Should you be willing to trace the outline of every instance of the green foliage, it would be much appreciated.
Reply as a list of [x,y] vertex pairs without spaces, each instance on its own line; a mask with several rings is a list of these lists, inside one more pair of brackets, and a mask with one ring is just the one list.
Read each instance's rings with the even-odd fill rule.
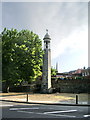
[[42,47],[42,41],[38,38],[40,37],[31,31],[27,30],[22,30],[19,32],[15,29],[13,29],[9,30],[5,28],[2,33],[2,77],[3,81],[5,81],[7,85],[15,84],[19,82],[26,81],[30,82],[34,80],[36,80],[36,78],[42,74],[41,71],[40,66],[42,66],[42,58],[43,54]]
[[51,68],[51,76],[55,76],[57,74],[57,70],[53,68]]

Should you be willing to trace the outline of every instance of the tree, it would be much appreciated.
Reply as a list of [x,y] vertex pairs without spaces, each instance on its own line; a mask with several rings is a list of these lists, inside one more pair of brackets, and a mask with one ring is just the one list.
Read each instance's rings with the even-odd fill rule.
[[53,68],[51,68],[51,76],[55,76],[57,74],[57,70]]
[[7,87],[11,85],[17,84],[23,81],[28,81],[30,83],[31,81],[35,81],[37,77],[41,75],[42,74],[41,71],[40,67],[42,66],[42,58],[43,54],[42,47],[42,41],[38,38],[40,37],[31,31],[27,30],[22,30],[19,32],[15,29],[13,29],[9,30],[5,28],[2,33],[2,76],[3,82],[5,82],[7,86]]

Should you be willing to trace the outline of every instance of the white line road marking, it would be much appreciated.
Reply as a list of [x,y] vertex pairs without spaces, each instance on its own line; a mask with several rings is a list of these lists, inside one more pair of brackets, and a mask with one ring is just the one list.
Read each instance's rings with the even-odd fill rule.
[[[49,114],[47,115],[56,116],[61,116],[66,117],[70,117],[73,118],[71,117],[75,118],[76,116],[64,115],[59,115],[53,114]],[[16,111],[18,112],[29,113],[33,114],[37,114],[46,115],[43,113],[38,113],[25,111]]]
[[52,113],[50,114],[54,113],[58,113],[69,112],[74,112],[78,110],[68,110],[66,111],[56,111],[48,112],[44,112],[44,114],[49,114]]
[[23,110],[34,109],[40,109],[38,108],[34,107],[36,108],[11,108],[8,110]]
[[34,112],[22,111],[16,111],[18,112],[29,113],[34,113]]
[[69,117],[70,117],[73,118],[71,117],[75,118],[76,116],[65,115],[61,115],[53,114],[49,114],[47,115],[58,116]]
[[84,117],[90,117],[90,115],[84,115]]
[[0,107],[12,106],[13,106],[15,105],[10,105],[0,104]]

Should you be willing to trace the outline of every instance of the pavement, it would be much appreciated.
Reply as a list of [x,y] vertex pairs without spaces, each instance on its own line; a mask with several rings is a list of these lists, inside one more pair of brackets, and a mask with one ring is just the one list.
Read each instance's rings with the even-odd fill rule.
[[[31,104],[36,103],[37,105],[37,103],[41,104],[45,104],[58,105],[72,105],[76,106],[74,105],[83,106],[90,106],[89,101],[89,94],[79,94],[63,93],[47,94],[42,94],[26,93],[15,93],[9,92],[11,93],[0,93],[0,101],[6,101],[11,102],[9,101],[13,102],[30,103],[30,104],[33,103]],[[77,101],[78,103],[76,104],[76,94],[78,97],[78,101]]]

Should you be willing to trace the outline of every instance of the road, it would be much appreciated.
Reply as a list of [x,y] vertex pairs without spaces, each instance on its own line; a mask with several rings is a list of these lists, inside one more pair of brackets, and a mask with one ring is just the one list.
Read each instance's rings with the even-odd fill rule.
[[2,118],[90,118],[90,114],[88,112],[88,107],[86,106],[71,106],[55,105],[49,105],[33,104],[27,104],[21,103],[5,102],[3,101],[1,106],[0,104],[0,110],[2,107]]

